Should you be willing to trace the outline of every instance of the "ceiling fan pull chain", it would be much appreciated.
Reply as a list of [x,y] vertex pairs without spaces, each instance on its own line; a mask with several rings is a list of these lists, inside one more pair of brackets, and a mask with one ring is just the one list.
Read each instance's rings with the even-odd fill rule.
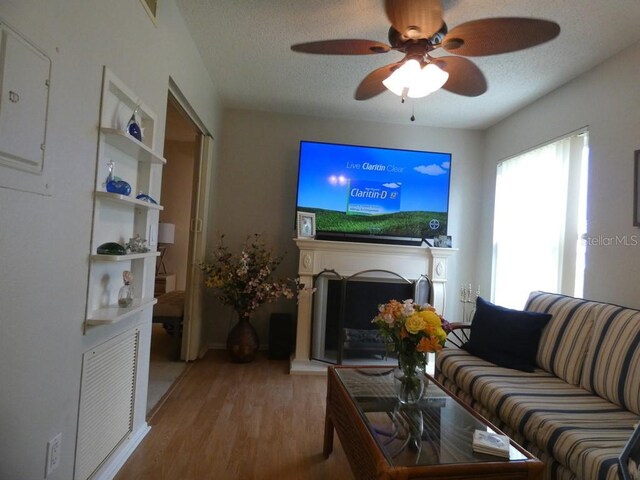
[[410,118],[410,121],[413,122],[415,121],[415,102],[412,102],[412,114]]
[[401,103],[405,104],[405,99],[407,98],[409,90],[409,88],[405,86],[406,87],[403,87],[401,95]]

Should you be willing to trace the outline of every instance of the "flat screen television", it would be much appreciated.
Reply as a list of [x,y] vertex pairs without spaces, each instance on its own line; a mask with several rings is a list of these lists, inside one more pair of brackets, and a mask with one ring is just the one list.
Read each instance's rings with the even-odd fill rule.
[[423,239],[431,239],[447,234],[448,209],[451,165],[451,154],[444,153],[300,141],[297,195],[297,211],[314,213],[316,218],[316,238],[323,239],[385,243],[420,244]]

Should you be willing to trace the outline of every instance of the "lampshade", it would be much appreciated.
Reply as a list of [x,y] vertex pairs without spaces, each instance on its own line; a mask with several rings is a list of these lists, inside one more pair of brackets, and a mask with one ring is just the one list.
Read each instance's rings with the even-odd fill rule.
[[173,244],[175,240],[175,225],[171,223],[159,223],[158,228],[158,243],[169,244]]
[[420,66],[417,60],[410,59],[397,69],[386,79],[382,82],[384,86],[395,94],[399,96],[406,94],[405,89],[409,90],[413,82],[413,78],[420,74]]
[[448,71],[447,73],[431,62],[421,69],[418,60],[410,59],[399,68],[390,76],[382,82],[385,87],[398,96],[407,96],[411,98],[420,98],[438,90],[445,84],[449,76]]

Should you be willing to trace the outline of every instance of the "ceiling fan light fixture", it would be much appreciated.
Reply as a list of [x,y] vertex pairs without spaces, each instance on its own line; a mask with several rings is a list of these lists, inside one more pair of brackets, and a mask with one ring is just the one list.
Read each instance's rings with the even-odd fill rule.
[[448,79],[449,74],[438,67],[434,64],[429,64],[422,68],[417,60],[411,58],[399,68],[392,73],[389,77],[382,82],[385,87],[393,93],[402,97],[419,98],[424,97],[434,92],[442,87]]
[[406,93],[406,89],[410,89],[413,82],[413,79],[419,75],[421,70],[419,62],[414,59],[410,59],[397,69],[386,79],[382,82],[384,86],[396,95],[401,96]]
[[[468,97],[476,97],[487,92],[487,82],[481,69],[465,57],[494,55],[519,51],[551,41],[560,34],[560,26],[554,21],[525,17],[492,17],[468,21],[449,29],[444,17],[443,0],[384,0],[384,8],[387,18],[391,24],[388,31],[388,45],[377,41],[353,38],[315,41],[292,45],[291,50],[304,53],[338,55],[365,55],[385,53],[392,50],[405,54],[404,58],[373,70],[359,84],[354,95],[355,100],[368,100],[388,90],[401,97],[403,104],[408,97],[419,98],[443,88],[452,93]],[[431,53],[440,48],[456,55],[431,57]],[[437,67],[446,71],[440,73]],[[458,3],[451,0],[447,3]]]
[[447,81],[449,77],[449,73],[440,69],[437,65],[430,63],[421,70],[418,77],[415,78],[413,83],[407,94],[410,98],[422,98],[440,89]]

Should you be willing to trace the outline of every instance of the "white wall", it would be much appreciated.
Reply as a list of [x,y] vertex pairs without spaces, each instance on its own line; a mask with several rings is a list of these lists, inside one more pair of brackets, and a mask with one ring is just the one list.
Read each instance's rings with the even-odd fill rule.
[[[60,468],[49,479],[72,479],[82,354],[128,326],[96,328],[84,337],[82,327],[85,314],[95,169],[102,69],[105,64],[147,103],[159,117],[159,146],[162,142],[169,76],[173,78],[211,132],[217,134],[220,110],[216,92],[172,0],[159,1],[158,26],[154,26],[137,0],[88,1],[84,0],[3,0],[0,5],[0,17],[44,50],[52,61],[52,68],[46,154],[45,161],[52,165],[53,197],[47,197],[0,188],[0,440],[0,479],[36,479],[44,477],[46,443],[57,433],[62,432]],[[145,328],[142,345],[140,372],[143,376],[147,372],[148,332]]]
[[[590,154],[588,202],[588,232],[590,237],[627,237],[629,245],[588,246],[584,296],[589,299],[612,302],[640,308],[637,282],[640,260],[640,232],[633,224],[633,152],[640,147],[640,43],[629,48],[578,78],[503,121],[486,132],[486,141],[482,233],[478,267],[480,282],[488,284],[491,277],[492,228],[496,165],[498,161],[586,126],[589,130]],[[531,235],[544,235],[544,219],[531,219]],[[544,195],[544,185],[540,185],[540,195]]]
[[[482,185],[477,181],[482,171],[482,134],[476,131],[417,127],[408,123],[403,126],[369,122],[358,122],[310,117],[235,110],[224,110],[220,158],[214,206],[215,227],[209,234],[210,245],[215,244],[219,235],[224,233],[231,244],[240,242],[253,233],[263,233],[268,243],[281,252],[288,252],[278,274],[292,277],[297,275],[297,248],[293,241],[299,140],[308,140],[447,152],[452,152],[452,166],[449,231],[453,238],[453,246],[460,249],[451,262],[449,273],[450,288],[446,316],[456,322],[459,318],[458,288],[461,282],[475,282],[476,232],[480,229],[478,200]],[[231,310],[217,306],[209,292],[210,344],[219,346],[224,345],[230,322],[235,318]],[[260,308],[254,316],[254,322],[263,343],[267,340],[268,317],[271,311],[295,311],[294,301]]]

